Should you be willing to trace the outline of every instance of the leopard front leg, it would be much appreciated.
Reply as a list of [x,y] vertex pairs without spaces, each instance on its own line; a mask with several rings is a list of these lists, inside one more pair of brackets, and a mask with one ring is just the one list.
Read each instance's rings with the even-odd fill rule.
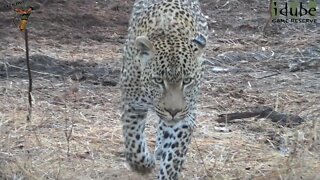
[[191,138],[194,127],[194,125],[187,120],[183,120],[172,126],[166,126],[165,123],[162,123],[160,129],[162,129],[162,133],[161,150],[161,156],[160,171],[158,177],[159,180],[178,180],[182,167],[184,161],[188,150],[188,147],[191,141]]
[[157,128],[156,141],[155,154],[156,160],[161,160],[162,152],[163,152],[162,148],[163,132],[163,121],[160,120]]
[[135,106],[131,104],[125,104],[122,109],[122,114],[121,118],[122,122],[123,135],[125,140],[125,153],[126,159],[132,169],[137,172],[144,174],[151,172],[155,165],[155,161],[153,155],[148,150],[145,134],[144,132],[147,113],[147,109],[142,109]]

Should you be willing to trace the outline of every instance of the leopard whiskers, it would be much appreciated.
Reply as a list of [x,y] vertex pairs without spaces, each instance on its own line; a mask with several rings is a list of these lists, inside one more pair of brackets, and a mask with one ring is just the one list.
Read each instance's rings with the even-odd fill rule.
[[193,127],[197,127],[196,120],[195,119],[195,115],[193,114],[188,113],[187,116],[188,119]]

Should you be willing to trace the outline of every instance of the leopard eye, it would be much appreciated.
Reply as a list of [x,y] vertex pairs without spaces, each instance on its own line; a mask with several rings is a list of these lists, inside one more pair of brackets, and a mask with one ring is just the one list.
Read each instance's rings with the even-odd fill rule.
[[193,81],[193,79],[191,78],[184,78],[183,81],[183,85],[188,85],[192,83]]
[[159,84],[163,84],[163,79],[159,77],[154,77],[153,79],[154,83]]

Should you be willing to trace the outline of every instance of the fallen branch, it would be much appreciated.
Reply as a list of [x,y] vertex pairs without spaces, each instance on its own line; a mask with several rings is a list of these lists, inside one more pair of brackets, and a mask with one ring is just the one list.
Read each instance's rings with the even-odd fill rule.
[[251,109],[251,111],[241,112],[232,113],[226,114],[222,114],[218,115],[219,118],[215,120],[220,123],[227,122],[231,122],[236,119],[241,119],[254,117],[259,118],[265,118],[269,119],[273,122],[278,124],[282,126],[286,126],[290,127],[298,125],[305,121],[304,120],[304,119],[296,115],[281,113],[274,111],[271,107],[267,107],[263,106],[264,107],[256,107]]

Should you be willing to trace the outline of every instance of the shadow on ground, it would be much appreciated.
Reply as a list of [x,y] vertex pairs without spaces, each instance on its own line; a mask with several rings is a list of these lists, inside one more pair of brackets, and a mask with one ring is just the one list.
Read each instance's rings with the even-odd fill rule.
[[[90,63],[86,62],[82,60],[71,61],[65,61],[57,59],[42,55],[34,55],[30,57],[30,64],[32,68],[32,76],[35,78],[40,77],[44,77],[50,79],[54,79],[61,80],[70,78],[74,81],[82,81],[96,85],[100,84],[104,86],[116,86],[119,80],[120,71],[116,69],[99,64],[94,62]],[[0,78],[18,78],[27,79],[27,74],[26,63],[25,58],[19,58],[17,59],[10,59],[0,65]]]

